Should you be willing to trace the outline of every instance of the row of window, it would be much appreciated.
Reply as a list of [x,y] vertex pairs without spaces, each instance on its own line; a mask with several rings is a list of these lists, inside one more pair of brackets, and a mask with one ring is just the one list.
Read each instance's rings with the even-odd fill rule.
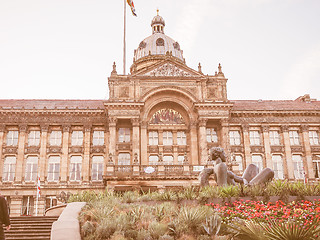
[[[62,138],[62,131],[51,131],[49,138],[49,144],[52,146],[61,146]],[[72,131],[71,138],[71,146],[79,146],[83,145],[83,131]],[[30,131],[28,135],[28,146],[39,146],[40,142],[40,131]],[[118,133],[118,141],[120,142],[127,143],[131,141],[130,132],[130,128],[119,128]],[[104,131],[93,131],[92,138],[92,144],[95,146],[100,146],[104,145]],[[18,131],[8,131],[6,142],[7,146],[17,146],[19,133]],[[262,141],[260,131],[249,131],[250,145],[261,145]],[[241,145],[241,138],[240,131],[229,131],[229,135],[230,145]],[[217,131],[213,128],[206,128],[206,134],[207,142],[212,143],[218,143]],[[270,145],[281,145],[281,141],[279,131],[269,131]],[[163,145],[173,145],[173,131],[163,131],[162,137],[163,139]],[[300,145],[301,143],[300,136],[298,131],[289,131],[290,143],[292,145]],[[149,131],[149,145],[159,145],[159,135],[157,131]],[[177,131],[177,145],[186,145],[187,143],[186,133],[183,131]],[[309,131],[310,145],[319,145],[319,135],[317,131]]]
[[[50,133],[49,140],[49,144],[52,146],[61,146],[62,140],[62,132],[60,131],[53,131]],[[39,146],[40,142],[40,131],[30,131],[28,134],[28,146]],[[83,145],[83,131],[72,131],[71,138],[71,145],[74,146],[79,146]],[[19,132],[17,131],[8,131],[7,135],[6,144],[8,146],[17,146],[18,142]],[[104,145],[104,131],[93,131],[92,140],[92,144],[96,146],[99,146]]]
[[[61,160],[60,156],[50,156],[48,159],[47,177],[47,181],[52,182],[58,182],[60,175],[60,164]],[[26,182],[36,181],[38,173],[38,162],[39,160],[37,156],[29,156],[26,160],[25,169],[25,173],[24,178]],[[14,181],[15,176],[16,164],[16,156],[5,156],[2,178],[3,181],[10,182]],[[69,171],[69,181],[80,181],[81,179],[82,156],[71,156],[70,160]],[[92,156],[91,175],[91,179],[95,181],[102,181],[104,156]]]
[[[249,131],[250,146],[251,145],[262,145],[261,135],[259,131]],[[241,145],[241,138],[240,131],[229,131],[229,135],[230,145]],[[279,131],[269,131],[270,145],[281,145],[281,141]],[[290,145],[301,145],[301,143],[300,136],[298,131],[289,131]],[[319,145],[319,135],[317,131],[309,131],[310,146],[311,145]]]
[[[274,171],[275,175],[274,177],[277,179],[284,179],[284,173],[283,160],[282,155],[278,154],[274,154],[273,156],[272,154],[272,167]],[[300,155],[292,155],[292,159],[294,168],[294,178],[297,179],[303,179],[305,176],[305,172],[304,170],[302,156]],[[262,171],[264,167],[263,164],[263,160],[262,155],[254,154],[252,156],[252,163],[256,165],[259,169],[259,171]],[[234,167],[234,169],[243,172],[243,160],[241,155],[235,155],[235,161],[237,166]]]

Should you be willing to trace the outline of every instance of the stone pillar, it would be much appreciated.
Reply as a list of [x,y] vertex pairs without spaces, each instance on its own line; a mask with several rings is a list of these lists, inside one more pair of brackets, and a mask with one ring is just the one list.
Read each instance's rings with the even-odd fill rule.
[[24,173],[24,168],[23,170],[24,164],[24,159],[25,143],[27,127],[27,125],[20,125],[19,128],[19,132],[18,149],[16,167],[16,182],[22,182],[23,177]]
[[4,125],[0,125],[0,178],[2,181],[3,166],[4,160],[2,160],[2,156],[4,137],[5,126]]
[[177,130],[174,130],[173,133],[173,149],[172,147],[173,153],[173,164],[176,165],[178,164],[178,150],[177,135]]
[[147,127],[147,122],[141,122],[141,153],[141,157],[140,159],[141,165],[148,165],[148,155],[147,150],[148,144]]
[[106,175],[107,171],[107,167],[105,167],[108,163],[109,155],[109,131],[107,131],[107,126],[105,126],[104,142],[105,146],[105,153],[106,153],[104,158],[104,173],[102,174]]
[[111,154],[114,164],[117,164],[116,159],[116,155],[115,157],[116,151],[116,141],[117,143],[116,134],[116,130],[117,118],[113,117],[109,117],[109,135],[110,133],[109,140],[109,155]]
[[249,126],[247,125],[242,125],[243,138],[244,152],[244,156],[246,167],[250,164],[252,163],[251,152],[250,140],[249,133]]
[[[227,119],[222,119],[221,122],[221,135],[220,133],[221,139],[218,139],[221,145],[224,150],[227,157],[227,159],[229,155],[230,157],[231,152],[229,140],[229,124]],[[229,160],[231,160],[230,158]]]
[[82,166],[82,180],[83,182],[87,182],[89,181],[90,171],[90,151],[91,129],[91,125],[87,125],[83,128],[85,128],[84,141],[84,152]]
[[273,167],[272,159],[271,154],[270,140],[269,133],[269,126],[265,125],[263,125],[262,128],[263,134],[263,138],[265,154],[265,160],[264,167],[267,167],[272,169]]
[[41,128],[41,132],[40,147],[40,151],[39,166],[38,166],[40,177],[40,181],[44,181],[46,176],[46,168],[47,170],[46,163],[47,162],[46,155],[47,140],[48,134],[48,125],[42,125]]
[[190,123],[190,150],[191,154],[190,164],[192,165],[196,165],[200,164],[199,162],[198,149],[198,145],[197,128],[197,122],[195,121]]
[[62,182],[66,182],[68,178],[68,173],[69,165],[68,167],[69,149],[69,143],[70,129],[70,125],[67,125],[63,126],[62,147],[62,154],[60,172],[60,181]]
[[201,165],[205,165],[207,163],[208,157],[208,152],[206,136],[206,127],[207,119],[200,119],[199,122],[199,145],[200,163]]
[[285,179],[294,179],[294,168],[292,160],[292,155],[290,141],[288,127],[287,125],[283,125],[282,128],[282,136],[284,144],[285,152],[285,157],[283,162],[284,166],[284,175]]
[[303,143],[305,151],[304,166],[305,170],[306,178],[310,179],[314,179],[315,177],[314,172],[312,159],[312,155],[310,143],[309,132],[309,127],[306,125],[302,125],[302,129]]
[[[132,159],[133,162],[136,156],[138,160],[138,163],[140,163],[140,122],[139,118],[133,118],[131,119],[132,125],[132,146],[133,152],[132,150],[133,155],[131,159]],[[130,163],[133,164],[133,163],[134,162]],[[135,164],[137,164],[136,162]]]
[[17,191],[16,194],[17,195],[11,195],[10,198],[11,203],[10,206],[10,214],[11,218],[13,216],[21,216],[21,211],[23,196],[19,194],[18,193]]

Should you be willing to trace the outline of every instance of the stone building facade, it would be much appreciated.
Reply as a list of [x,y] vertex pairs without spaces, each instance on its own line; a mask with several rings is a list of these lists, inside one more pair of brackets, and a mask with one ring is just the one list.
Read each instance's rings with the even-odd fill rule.
[[252,162],[262,169],[266,167],[274,168],[276,178],[294,180],[316,181],[320,175],[320,147],[319,142],[320,120],[320,103],[306,95],[291,101],[231,100],[227,98],[227,81],[220,64],[214,76],[202,73],[200,63],[197,70],[192,69],[186,65],[179,43],[164,34],[165,21],[158,14],[152,21],[152,35],[143,40],[135,51],[133,63],[128,75],[117,74],[115,63],[109,81],[109,100],[0,100],[0,186],[2,195],[6,196],[10,205],[11,215],[33,215],[36,196],[37,177],[40,176],[41,190],[38,214],[43,214],[46,208],[53,206],[65,199],[68,194],[83,190],[102,191],[106,188],[118,190],[137,188],[146,189],[187,186],[198,183],[197,175],[203,167],[211,164],[207,150],[214,146],[220,146],[224,148],[228,156],[229,167],[239,174]]

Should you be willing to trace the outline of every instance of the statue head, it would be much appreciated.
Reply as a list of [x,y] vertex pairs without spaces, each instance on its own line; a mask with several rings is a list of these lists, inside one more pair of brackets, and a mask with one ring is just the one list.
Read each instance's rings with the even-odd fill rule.
[[220,158],[222,162],[226,162],[226,157],[224,151],[224,149],[220,147],[215,147],[211,148],[209,152],[210,152],[210,156],[212,160],[212,161],[216,161],[219,157]]

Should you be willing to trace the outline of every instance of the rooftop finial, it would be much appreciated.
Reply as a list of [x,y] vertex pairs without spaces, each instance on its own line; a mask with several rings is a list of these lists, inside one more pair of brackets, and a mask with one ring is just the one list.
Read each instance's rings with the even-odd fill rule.
[[220,62],[218,68],[219,69],[218,73],[222,73],[221,69],[222,69]]
[[117,74],[116,68],[116,64],[117,63],[113,62],[113,69],[112,74]]
[[200,61],[198,67],[198,72],[201,73],[202,73],[201,65]]
[[159,9],[157,7],[157,16],[159,16]]

